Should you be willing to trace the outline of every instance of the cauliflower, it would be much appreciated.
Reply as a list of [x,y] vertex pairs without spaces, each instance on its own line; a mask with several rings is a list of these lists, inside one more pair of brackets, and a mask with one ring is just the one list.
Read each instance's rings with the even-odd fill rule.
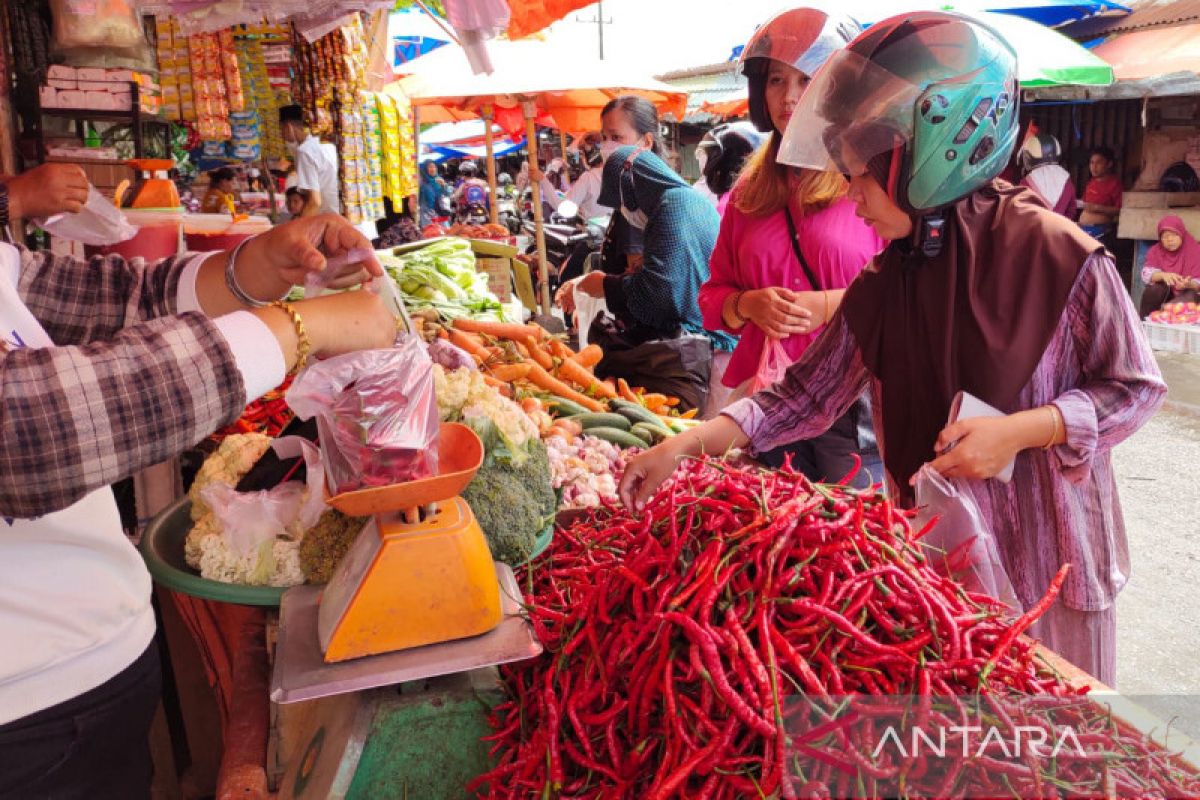
[[440,366],[434,365],[434,382],[441,421],[462,421],[468,424],[486,419],[494,423],[503,440],[514,452],[539,435],[537,428],[517,404],[506,398],[485,382],[481,373],[467,369],[447,371]]
[[291,587],[304,582],[304,573],[300,568],[300,531],[288,530],[295,540],[276,539],[269,548],[245,557],[230,550],[221,532],[221,523],[201,496],[204,488],[219,483],[231,487],[235,486],[271,445],[271,438],[261,433],[239,433],[226,438],[212,455],[205,459],[187,496],[192,500],[192,527],[184,544],[184,557],[188,564],[212,581],[281,587]]
[[210,484],[221,483],[234,487],[270,447],[271,437],[257,433],[247,433],[227,436],[215,452],[205,460],[195,478],[189,492],[192,521],[197,522],[211,512],[200,496],[201,491]]
[[304,583],[305,578],[300,565],[299,542],[277,539],[247,556],[242,556],[229,548],[224,537],[218,534],[202,538],[198,543],[199,552],[198,567],[202,577],[223,582],[247,585],[267,585],[275,587],[288,587]]

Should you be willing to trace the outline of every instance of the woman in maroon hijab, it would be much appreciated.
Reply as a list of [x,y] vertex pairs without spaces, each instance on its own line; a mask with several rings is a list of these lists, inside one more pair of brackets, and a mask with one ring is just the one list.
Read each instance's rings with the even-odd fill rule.
[[[728,407],[722,415],[641,455],[630,463],[619,486],[623,501],[636,510],[670,474],[681,457],[748,447],[752,454],[824,432],[866,388],[872,393],[876,429],[891,491],[902,504],[913,505],[911,481],[923,464],[960,481],[975,499],[999,545],[1001,560],[1020,602],[1027,608],[1040,597],[1062,564],[1072,564],[1059,599],[1031,630],[1047,646],[1111,686],[1115,679],[1115,597],[1129,575],[1128,552],[1110,456],[1112,448],[1148,421],[1167,391],[1110,256],[1100,244],[1024,190],[995,179],[1009,159],[1017,136],[1016,54],[1000,35],[974,19],[946,12],[911,12],[877,23],[830,59],[816,76],[793,115],[779,155],[782,162],[817,169],[832,161],[846,174],[858,213],[890,244],[848,289],[840,310],[779,384]],[[968,392],[1004,413],[947,424],[951,404],[959,391]],[[1016,463],[1009,483],[997,478],[1011,461]]]
[[1158,310],[1167,302],[1200,302],[1200,243],[1189,233],[1180,217],[1172,215],[1163,218],[1157,226],[1159,241],[1148,252],[1142,273],[1146,287],[1140,303],[1140,313],[1143,318]]

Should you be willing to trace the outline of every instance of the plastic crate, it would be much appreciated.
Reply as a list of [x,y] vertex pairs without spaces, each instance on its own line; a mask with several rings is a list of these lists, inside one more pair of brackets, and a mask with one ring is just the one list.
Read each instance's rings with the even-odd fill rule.
[[1192,354],[1200,354],[1200,326],[1180,325],[1173,325],[1143,321],[1142,325],[1152,349],[1165,352]]

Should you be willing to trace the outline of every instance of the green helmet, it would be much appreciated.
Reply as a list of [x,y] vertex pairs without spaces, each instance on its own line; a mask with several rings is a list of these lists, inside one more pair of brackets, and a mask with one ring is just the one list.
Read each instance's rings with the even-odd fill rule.
[[781,162],[816,169],[833,169],[856,176],[868,170],[886,181],[885,188],[901,206],[918,213],[948,205],[985,185],[1006,167],[1018,135],[1017,57],[1011,46],[989,26],[968,16],[946,12],[918,12],[899,15],[873,25],[833,57],[818,71],[791,119],[779,153]]

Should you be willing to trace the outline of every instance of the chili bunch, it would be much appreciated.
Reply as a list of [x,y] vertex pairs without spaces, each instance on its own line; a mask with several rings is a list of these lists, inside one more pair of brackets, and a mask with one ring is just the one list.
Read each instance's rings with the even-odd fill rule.
[[[1066,573],[1061,571],[1041,602],[1014,622],[994,600],[968,593],[927,565],[906,513],[878,493],[808,483],[799,473],[738,468],[715,460],[695,460],[684,465],[637,519],[614,505],[594,510],[557,534],[551,549],[524,572],[529,617],[547,651],[542,657],[501,670],[512,699],[493,710],[491,739],[498,765],[470,787],[494,798],[561,797],[697,798],[847,796],[846,773],[829,769],[793,774],[790,697],[825,698],[853,695],[958,696],[981,689],[1069,697],[1066,685],[1035,666],[1031,642],[1019,637],[1051,604]],[[1023,779],[982,762],[936,781],[936,788],[922,785],[919,763],[875,763],[840,733],[834,743],[870,778],[894,778],[903,769],[910,796],[944,796],[991,780],[999,793]],[[1152,785],[1169,784],[1179,766],[1166,758]],[[1041,765],[1029,765],[1024,784],[1038,787]],[[1062,780],[1078,779],[1062,758],[1054,766]]]
[[248,404],[238,420],[213,434],[210,438],[216,441],[222,440],[227,436],[240,433],[261,433],[275,438],[295,418],[284,398],[286,392],[291,383],[290,377],[283,384]]

